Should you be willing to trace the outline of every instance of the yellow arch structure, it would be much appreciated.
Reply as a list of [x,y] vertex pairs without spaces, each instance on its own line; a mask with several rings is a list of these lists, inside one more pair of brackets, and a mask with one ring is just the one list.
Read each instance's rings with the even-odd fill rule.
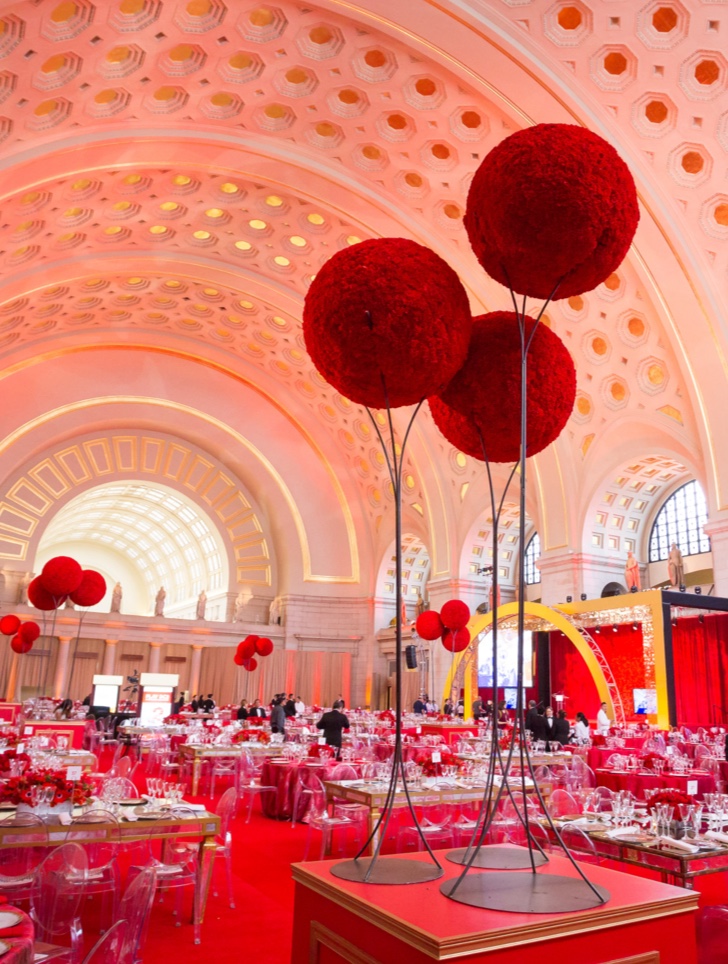
[[[524,613],[538,618],[558,629],[571,640],[584,659],[595,683],[601,700],[607,704],[610,718],[614,719],[614,708],[605,676],[596,657],[582,636],[569,620],[561,612],[539,603],[523,602]],[[473,642],[484,631],[490,627],[493,621],[493,611],[486,614],[477,614],[471,617],[468,626]],[[455,655],[446,682],[442,702],[449,698],[459,666],[472,652],[472,645],[465,650]],[[473,673],[466,673],[464,684],[464,716],[468,719],[472,714],[472,704],[474,696]],[[519,613],[518,601],[499,606],[496,612],[498,623]]]

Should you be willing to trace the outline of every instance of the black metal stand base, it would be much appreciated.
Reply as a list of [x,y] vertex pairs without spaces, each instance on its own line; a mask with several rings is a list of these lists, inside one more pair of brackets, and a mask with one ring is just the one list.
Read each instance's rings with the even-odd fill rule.
[[471,906],[509,912],[534,914],[575,912],[599,906],[608,901],[611,896],[606,889],[590,884],[579,878],[548,874],[498,872],[490,873],[470,874],[462,880],[455,893],[451,893],[459,878],[450,879],[441,885],[440,890],[446,896],[454,900]]
[[[485,845],[478,850],[470,866],[482,869],[511,870],[520,870],[531,869],[532,865],[531,856],[527,848],[515,848],[511,846]],[[453,863],[465,865],[469,863],[474,851],[470,848],[462,848],[446,853],[446,859]],[[533,865],[538,867],[547,863],[549,859],[534,848],[533,855]]]
[[363,883],[386,885],[398,885],[422,883],[433,881],[443,876],[443,868],[429,862],[396,857],[380,857],[375,860],[371,875],[366,876],[373,858],[363,858],[346,861],[332,866],[331,873],[341,879]]

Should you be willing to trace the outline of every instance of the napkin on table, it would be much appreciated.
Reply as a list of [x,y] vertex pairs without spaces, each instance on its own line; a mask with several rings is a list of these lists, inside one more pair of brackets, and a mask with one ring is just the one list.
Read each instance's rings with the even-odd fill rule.
[[696,845],[690,843],[684,840],[679,840],[675,838],[662,836],[657,838],[658,846],[662,849],[666,849],[686,853],[697,853],[700,848]]
[[641,827],[635,825],[627,827],[615,827],[605,831],[605,835],[611,838],[617,838],[625,834],[638,833],[641,831]]
[[704,835],[707,838],[721,843],[728,844],[728,834],[722,832],[711,830],[707,830]]

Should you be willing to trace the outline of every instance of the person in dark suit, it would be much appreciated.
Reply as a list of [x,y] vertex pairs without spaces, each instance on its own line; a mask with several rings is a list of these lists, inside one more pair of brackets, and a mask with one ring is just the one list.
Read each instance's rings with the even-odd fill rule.
[[420,715],[424,714],[426,709],[426,703],[423,694],[414,701],[413,708],[413,713]]
[[528,706],[525,718],[525,729],[531,732],[535,740],[535,720],[538,715],[537,705],[535,700],[530,700]]
[[294,695],[292,693],[288,695],[287,699],[284,704],[284,712],[287,718],[292,718],[296,716],[296,712]]
[[253,718],[266,719],[267,715],[264,707],[260,706],[260,700],[256,699],[251,707],[248,708],[248,717]]
[[480,720],[485,715],[484,712],[482,697],[478,696],[473,700],[472,707],[472,717],[476,722]]
[[534,742],[541,741],[546,742],[549,738],[546,720],[545,716],[537,711],[535,715],[532,718],[533,729],[532,730]]
[[544,713],[547,745],[547,750],[551,748],[551,743],[555,741],[555,719],[553,713],[553,709],[550,707],[546,707]]
[[338,708],[335,708],[323,714],[321,718],[316,724],[317,728],[323,731],[327,745],[335,747],[337,758],[342,744],[342,733],[344,729],[348,729],[350,725],[348,718]]
[[197,713],[199,708],[199,700],[197,696],[196,696],[192,699],[191,704],[191,709],[193,713]]
[[237,711],[236,717],[238,721],[244,721],[248,718],[249,712],[246,699],[242,699],[240,703],[239,707]]
[[557,742],[561,747],[569,742],[571,727],[564,710],[560,710],[557,715],[554,721],[552,741]]

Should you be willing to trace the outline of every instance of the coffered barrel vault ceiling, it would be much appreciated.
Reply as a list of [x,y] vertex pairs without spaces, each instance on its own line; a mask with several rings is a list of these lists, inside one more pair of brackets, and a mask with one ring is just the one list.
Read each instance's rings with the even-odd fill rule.
[[[357,8],[332,2],[319,5],[227,3],[210,0],[127,0],[104,3],[39,1],[3,4],[0,12],[0,369],[18,407],[2,422],[4,438],[24,423],[22,373],[80,349],[112,350],[136,378],[163,379],[167,355],[219,369],[225,393],[252,386],[261,409],[274,404],[296,426],[303,444],[338,477],[354,509],[354,540],[370,590],[392,538],[386,519],[393,498],[374,430],[365,412],[329,388],[314,370],[303,345],[300,320],[304,292],[321,266],[334,252],[365,238],[402,234],[434,247],[461,274],[475,313],[509,306],[507,293],[483,275],[470,250],[461,222],[470,178],[487,151],[525,123],[558,120],[588,124],[613,140],[635,172],[644,208],[635,248],[622,267],[594,292],[550,306],[545,320],[565,340],[578,366],[578,398],[572,419],[542,469],[545,487],[559,482],[563,521],[552,529],[593,548],[610,523],[597,512],[598,499],[626,465],[669,467],[669,479],[644,495],[640,521],[654,512],[653,499],[697,474],[716,509],[721,508],[719,426],[705,371],[722,373],[728,237],[726,61],[719,38],[728,30],[728,15],[721,4],[492,0],[467,6],[368,2]],[[438,573],[464,565],[488,541],[485,490],[479,465],[444,443],[424,411],[404,470],[404,497],[409,523]],[[535,528],[553,507],[533,492],[528,514]],[[130,363],[127,349],[153,351],[157,371]],[[259,412],[247,405],[236,431]],[[265,456],[276,465],[276,437]]]

